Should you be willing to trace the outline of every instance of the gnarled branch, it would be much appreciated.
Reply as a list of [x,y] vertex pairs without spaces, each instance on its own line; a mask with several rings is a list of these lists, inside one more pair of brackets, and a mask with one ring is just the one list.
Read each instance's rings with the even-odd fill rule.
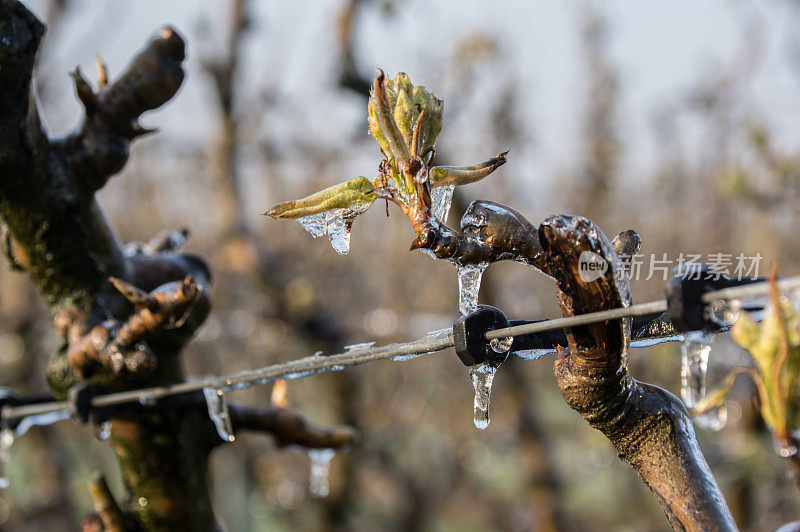
[[[567,331],[568,349],[562,349],[554,365],[556,379],[567,404],[609,439],[623,460],[632,466],[655,495],[674,529],[693,530],[734,530],[736,525],[700,449],[687,410],[675,396],[657,387],[636,381],[628,371],[627,360],[630,338],[630,319],[580,326]],[[533,266],[557,280],[559,304],[565,317],[630,305],[630,288],[619,253],[625,259],[639,250],[640,238],[633,232],[623,232],[612,244],[595,224],[582,217],[561,215],[549,217],[537,230],[517,212],[492,202],[480,201],[472,204],[462,219],[462,234],[447,228],[435,228],[425,246],[437,256],[459,263],[488,263],[500,260],[516,260]],[[592,252],[610,264],[605,274],[598,279],[586,281],[579,274],[579,259],[582,252]]]

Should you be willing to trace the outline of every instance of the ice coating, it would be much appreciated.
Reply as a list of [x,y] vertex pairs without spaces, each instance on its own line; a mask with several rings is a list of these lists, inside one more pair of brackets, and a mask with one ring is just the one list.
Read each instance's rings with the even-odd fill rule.
[[457,267],[459,286],[459,309],[462,315],[466,315],[478,309],[478,295],[482,277],[487,265],[484,263],[476,265],[471,264]]
[[235,440],[227,403],[222,389],[214,388],[204,388],[203,392],[206,400],[209,416],[214,424],[219,435],[223,441],[231,442]]
[[668,336],[649,338],[643,338],[630,341],[630,346],[637,348],[644,348],[654,346],[662,343],[683,341],[683,335],[675,335],[673,336]]
[[334,215],[332,210],[326,218],[327,230],[331,245],[336,252],[343,255],[348,253],[350,248],[350,232],[352,220],[349,220],[338,214]]
[[370,205],[356,205],[352,207],[335,209],[325,212],[298,218],[298,220],[305,229],[316,239],[328,233],[331,245],[335,251],[340,254],[348,254],[350,246],[350,235],[352,223],[355,217],[363,213],[368,209]]
[[514,354],[520,358],[530,361],[538,359],[549,354],[555,353],[557,351],[554,349],[531,349],[529,350],[524,350],[514,351]]
[[0,431],[0,489],[6,489],[9,485],[8,473],[9,459],[9,452],[14,440],[14,436],[11,430],[6,428]]
[[427,353],[413,353],[411,354],[406,354],[389,357],[389,361],[390,360],[398,362],[403,362],[408,361]]
[[299,223],[315,238],[325,235],[327,230],[326,219],[326,213],[320,213],[304,217],[298,219]]
[[446,328],[440,329],[428,332],[424,337],[426,339],[440,339],[444,340],[452,337],[452,327],[448,327]]
[[376,341],[370,341],[372,342],[367,342],[349,345],[345,346],[344,348],[346,352],[356,351],[369,348],[375,345]]
[[481,365],[472,366],[469,371],[475,392],[474,401],[474,424],[478,429],[483,430],[487,428],[490,422],[489,413],[490,397],[493,379],[496,372],[497,368],[488,364],[479,364]]
[[452,201],[455,185],[444,185],[442,186],[434,187],[431,191],[431,197],[432,205],[431,210],[433,215],[442,223],[446,223]]
[[327,496],[329,492],[329,474],[331,461],[335,454],[334,449],[310,449],[308,452],[310,463],[309,486],[310,493],[317,498],[323,498]]
[[21,436],[27,432],[32,426],[46,426],[62,420],[69,419],[70,415],[68,411],[63,410],[44,414],[40,414],[28,416],[22,419],[13,430],[13,436],[16,438]]

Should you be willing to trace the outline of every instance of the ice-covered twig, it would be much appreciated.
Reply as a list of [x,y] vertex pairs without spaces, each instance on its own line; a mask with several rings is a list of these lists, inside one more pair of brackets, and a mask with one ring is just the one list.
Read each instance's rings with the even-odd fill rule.
[[427,231],[412,244],[412,248],[421,248],[429,251],[437,258],[451,261],[461,265],[472,264],[490,263],[502,260],[512,260],[525,263],[544,271],[546,267],[537,229],[518,212],[505,205],[487,200],[478,200],[471,203],[461,220],[461,231],[457,231],[438,223],[430,224]]

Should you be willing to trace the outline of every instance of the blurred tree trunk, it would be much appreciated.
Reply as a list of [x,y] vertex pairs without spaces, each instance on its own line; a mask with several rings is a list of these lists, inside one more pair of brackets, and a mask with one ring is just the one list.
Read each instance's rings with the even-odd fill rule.
[[[85,121],[78,131],[62,139],[50,139],[42,127],[31,87],[35,57],[45,30],[43,24],[17,0],[0,0],[0,218],[7,228],[4,248],[11,265],[26,271],[39,290],[64,344],[50,359],[47,379],[57,398],[64,399],[68,389],[82,382],[114,390],[133,389],[184,380],[181,351],[208,314],[210,272],[202,258],[177,251],[179,238],[167,234],[145,246],[123,250],[95,195],[126,164],[132,140],[148,132],[137,124],[141,113],[161,106],[173,97],[183,81],[184,42],[174,29],[165,27],[132,61],[126,70],[114,83],[106,84],[104,66],[98,65],[99,88],[95,92],[77,69],[73,75],[76,91],[85,109]],[[100,511],[86,522],[113,528],[107,519],[124,518],[126,528],[156,530],[217,530],[207,486],[208,456],[220,441],[202,398],[193,396],[180,403],[123,406],[111,413],[111,444],[117,456],[129,497],[121,512],[101,479],[91,490]],[[351,431],[327,431],[310,425],[286,409],[242,407],[229,404],[233,430],[252,430],[274,434],[279,445],[297,444],[314,448],[351,445],[354,437]]]

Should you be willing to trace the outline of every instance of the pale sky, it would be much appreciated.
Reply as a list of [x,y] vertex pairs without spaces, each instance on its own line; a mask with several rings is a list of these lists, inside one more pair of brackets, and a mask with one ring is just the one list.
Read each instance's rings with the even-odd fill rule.
[[[356,39],[359,62],[366,76],[378,65],[391,75],[402,69],[446,100],[452,87],[452,57],[457,41],[473,31],[486,34],[498,40],[501,58],[483,65],[467,99],[476,109],[511,77],[521,83],[519,116],[533,124],[530,145],[515,146],[510,164],[532,176],[552,176],[571,170],[580,142],[580,112],[586,97],[579,37],[581,2],[559,0],[483,2],[407,0],[397,2],[394,16],[386,16],[378,6],[365,9]],[[741,96],[739,113],[767,119],[780,145],[792,149],[800,144],[800,38],[796,37],[797,8],[786,0],[722,0],[657,2],[619,0],[601,3],[610,29],[610,51],[620,76],[619,132],[624,144],[623,176],[647,175],[657,149],[651,127],[656,111],[680,102],[691,88],[710,75],[732,71],[746,62],[744,43],[749,33],[757,35],[759,52]],[[188,77],[181,94],[166,107],[142,122],[162,128],[161,135],[180,142],[205,144],[214,107],[208,78],[200,70],[198,56],[212,52],[223,37],[226,1],[155,0],[77,0],[46,48],[44,70],[49,73],[49,84],[59,90],[46,109],[46,119],[53,133],[65,133],[77,123],[81,114],[66,73],[77,64],[93,77],[92,55],[100,50],[114,76],[155,29],[166,23],[174,24],[188,41]],[[255,1],[255,24],[246,41],[244,68],[245,91],[253,94],[265,84],[295,105],[306,102],[303,113],[270,118],[272,124],[300,124],[318,142],[340,147],[348,134],[365,122],[364,101],[330,85],[326,78],[335,68],[337,55],[333,21],[342,3],[338,0]],[[453,116],[445,106],[445,118],[459,124],[441,136],[450,153],[475,150],[476,136],[469,126],[481,127],[479,111],[473,116]],[[678,123],[689,150],[703,150],[703,131],[689,118]],[[364,158],[344,163],[351,175],[364,174]],[[47,2],[33,0],[26,3],[42,15]],[[212,29],[204,35],[199,29],[205,20]]]

